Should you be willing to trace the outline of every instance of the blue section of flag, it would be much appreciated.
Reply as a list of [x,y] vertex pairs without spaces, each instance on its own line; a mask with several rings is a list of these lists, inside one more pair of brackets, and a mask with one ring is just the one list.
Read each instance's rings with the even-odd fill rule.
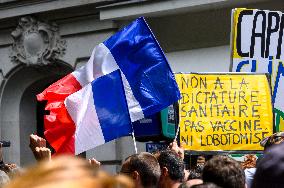
[[144,115],[148,116],[160,111],[180,99],[180,93],[172,72],[163,52],[147,24],[144,18],[139,18],[105,41],[104,44],[111,52],[116,62],[128,81],[136,99],[142,108]]
[[123,86],[121,77],[119,69],[113,72],[104,76],[98,78],[92,82],[92,88],[95,108],[100,124],[104,136],[105,142],[113,140],[120,137],[129,135],[132,131],[132,127]]

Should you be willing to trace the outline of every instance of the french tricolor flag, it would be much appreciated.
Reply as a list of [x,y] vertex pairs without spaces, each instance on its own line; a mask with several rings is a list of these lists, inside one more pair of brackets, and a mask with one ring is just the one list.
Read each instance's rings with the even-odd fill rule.
[[110,141],[123,136],[128,136],[132,131],[132,127],[127,104],[121,76],[119,70],[118,70],[96,79],[77,92],[74,93],[66,98],[65,103],[68,112],[72,118],[76,126],[75,137],[75,154],[79,154],[83,152]]
[[[175,102],[180,98],[180,93],[173,74],[164,54],[144,18],[139,18],[118,32],[102,43],[95,47],[89,60],[86,65],[66,76],[45,89],[41,94],[36,96],[39,101],[47,100],[46,108],[49,112],[49,115],[46,115],[44,120],[45,132],[45,137],[57,153],[75,153],[75,133],[77,126],[72,119],[66,109],[64,102],[66,97],[79,90],[96,79],[119,69],[121,73],[122,80],[131,121],[133,122],[158,112]],[[103,86],[101,89],[104,90]]]

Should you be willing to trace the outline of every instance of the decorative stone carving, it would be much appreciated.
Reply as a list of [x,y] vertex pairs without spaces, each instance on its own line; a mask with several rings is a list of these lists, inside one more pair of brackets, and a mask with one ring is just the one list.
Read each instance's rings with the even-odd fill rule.
[[17,27],[11,34],[14,40],[12,47],[11,55],[10,56],[12,61],[16,63],[23,63],[27,65],[46,65],[53,62],[65,54],[66,45],[66,41],[61,39],[58,30],[58,26],[54,23],[49,24],[38,21],[32,17],[28,16],[21,18]]

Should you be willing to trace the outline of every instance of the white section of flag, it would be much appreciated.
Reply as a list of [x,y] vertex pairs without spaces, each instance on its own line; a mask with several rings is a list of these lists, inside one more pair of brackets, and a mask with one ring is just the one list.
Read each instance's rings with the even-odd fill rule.
[[[99,45],[95,47],[89,60],[84,67],[82,67],[72,73],[74,77],[75,77],[82,87],[91,82],[95,79],[99,77],[110,73],[118,69],[120,69],[119,68],[116,62],[109,49],[102,43],[99,44]],[[129,83],[126,78],[123,72],[121,71],[122,78],[127,102],[131,120],[133,122],[144,118],[143,110],[142,109],[139,103],[133,94],[132,90]]]
[[[105,143],[105,141],[98,117],[96,111],[92,94],[92,88],[91,83],[83,88],[79,91],[69,96],[69,100],[65,100],[65,104],[68,108],[67,107],[68,112],[72,118],[75,123],[76,127],[75,136],[75,153],[76,155],[93,148],[97,146]],[[77,99],[83,99],[81,98],[85,99],[80,101]]]

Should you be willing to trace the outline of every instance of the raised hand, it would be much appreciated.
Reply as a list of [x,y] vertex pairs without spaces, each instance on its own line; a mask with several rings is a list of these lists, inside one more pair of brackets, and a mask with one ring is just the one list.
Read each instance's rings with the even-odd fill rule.
[[51,152],[49,148],[43,147],[36,147],[35,150],[34,154],[35,158],[39,161],[43,160],[47,160],[50,161],[51,159]]
[[184,149],[181,145],[181,147],[179,147],[176,141],[173,141],[173,142],[169,144],[168,148],[175,152],[175,154],[176,152],[178,156],[183,160],[184,158]]
[[45,139],[33,134],[31,134],[30,137],[30,147],[32,151],[34,151],[36,147],[46,147],[46,141]]
[[46,141],[45,139],[33,134],[31,134],[30,137],[30,148],[32,151],[36,160],[40,161],[41,160],[51,160],[51,151],[50,149],[46,147]]
[[101,163],[94,158],[88,160],[90,165],[94,167],[95,169],[99,169],[101,164]]

